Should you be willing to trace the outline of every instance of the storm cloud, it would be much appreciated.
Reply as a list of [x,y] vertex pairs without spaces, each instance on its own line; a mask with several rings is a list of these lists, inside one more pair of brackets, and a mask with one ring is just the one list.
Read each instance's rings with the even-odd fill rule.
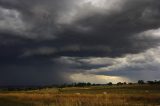
[[[0,75],[0,85],[40,85],[61,83],[79,81],[88,81],[95,82],[91,79],[97,78],[97,83],[111,81],[116,82],[116,80],[129,81],[135,81],[139,79],[151,80],[160,79],[157,75],[159,68],[159,58],[160,24],[160,1],[156,0],[26,0],[0,0]],[[84,74],[87,77],[80,79]]]

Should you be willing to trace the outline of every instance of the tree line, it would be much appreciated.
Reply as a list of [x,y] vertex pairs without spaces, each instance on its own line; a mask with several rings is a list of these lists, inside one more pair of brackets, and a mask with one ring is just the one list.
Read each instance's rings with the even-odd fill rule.
[[115,86],[130,85],[142,85],[146,84],[151,85],[160,85],[160,81],[154,80],[156,81],[146,81],[146,82],[143,80],[138,80],[136,83],[130,82],[129,83],[125,82],[119,82],[115,84],[114,84],[111,82],[109,82],[105,84],[98,84],[87,82],[69,83],[71,84],[69,84],[67,83],[59,85],[54,85],[38,86],[8,86],[2,87],[1,85],[0,90],[1,92],[1,90],[4,91],[15,91],[26,90],[24,91],[29,90],[35,90],[47,88],[58,88],[73,87],[83,87],[98,86],[111,86],[115,85]]
[[64,84],[59,87],[81,87],[94,86],[107,86],[118,85],[116,86],[125,85],[132,85],[137,84],[141,85],[146,84],[152,85],[159,84],[160,86],[160,81],[154,80],[156,81],[146,81],[146,82],[143,80],[139,80],[135,83],[129,82],[130,83],[124,82],[119,82],[115,84],[114,84],[111,82],[104,84],[98,84],[87,82],[88,83],[82,82],[68,84]]

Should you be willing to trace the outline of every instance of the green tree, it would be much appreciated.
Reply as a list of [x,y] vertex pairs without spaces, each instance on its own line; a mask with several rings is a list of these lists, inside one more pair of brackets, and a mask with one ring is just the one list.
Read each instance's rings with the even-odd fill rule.
[[144,84],[146,83],[142,80],[140,80],[139,79],[138,84]]

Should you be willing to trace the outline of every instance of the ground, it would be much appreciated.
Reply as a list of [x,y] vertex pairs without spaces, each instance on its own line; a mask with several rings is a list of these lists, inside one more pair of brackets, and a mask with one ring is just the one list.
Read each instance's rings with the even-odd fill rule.
[[101,86],[81,87],[75,87],[57,88],[46,88],[38,90],[20,91],[0,91],[0,106],[160,106],[160,85],[122,85],[120,86],[114,85],[110,86]]

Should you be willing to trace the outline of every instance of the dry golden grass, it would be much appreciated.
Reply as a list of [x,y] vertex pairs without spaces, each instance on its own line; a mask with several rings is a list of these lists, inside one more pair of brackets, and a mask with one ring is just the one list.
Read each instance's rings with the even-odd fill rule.
[[17,102],[32,104],[34,106],[41,106],[39,105],[48,106],[129,106],[133,105],[140,106],[149,105],[156,106],[160,100],[160,95],[156,94],[152,95],[127,95],[109,94],[36,94],[18,93],[9,93],[5,94],[0,94],[0,98],[7,99],[5,100],[11,101],[16,103]]
[[[57,92],[50,92],[53,90],[48,90],[23,92],[5,92],[7,93],[1,92],[0,95],[0,106],[160,106],[160,94],[159,89],[152,88],[154,89],[152,91],[151,87],[147,92],[143,89],[139,89],[140,91],[136,90],[139,88],[135,89],[131,89],[107,88],[92,88],[88,89],[78,88],[65,88],[62,93],[61,91],[60,94],[57,89]],[[73,93],[73,90],[78,91],[76,92],[78,93]],[[8,105],[6,105],[6,103],[11,103]],[[102,93],[105,91],[106,91],[106,93]],[[79,90],[81,93],[78,92]],[[95,93],[92,92],[95,91]]]

